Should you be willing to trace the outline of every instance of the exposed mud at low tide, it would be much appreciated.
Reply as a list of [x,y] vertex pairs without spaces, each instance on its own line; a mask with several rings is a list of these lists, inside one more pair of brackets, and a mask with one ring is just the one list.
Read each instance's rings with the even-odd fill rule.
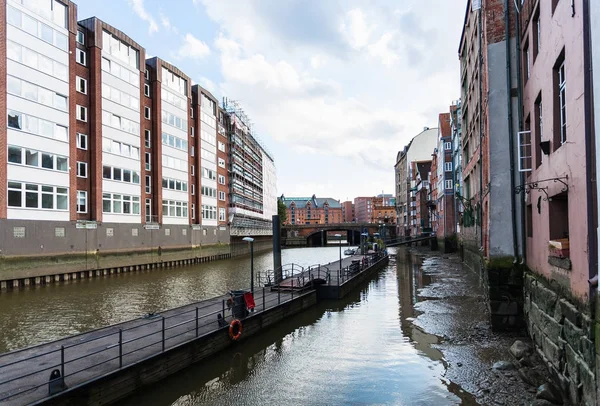
[[[546,372],[539,357],[533,355],[529,368],[522,369],[520,374],[516,367],[520,366],[508,351],[516,339],[532,345],[525,331],[518,333],[498,333],[491,330],[482,286],[478,275],[462,265],[458,256],[445,254],[418,249],[408,250],[398,250],[397,262],[411,264],[410,271],[398,266],[398,278],[408,277],[402,272],[407,272],[412,281],[405,280],[404,283],[412,283],[415,289],[413,295],[415,315],[406,319],[425,335],[434,335],[438,340],[427,339],[430,348],[440,352],[447,367],[445,378],[474,395],[477,403],[484,405],[528,405],[535,400],[536,387],[547,379]],[[505,364],[508,369],[500,370],[491,367],[498,361],[507,361],[515,365]],[[534,385],[525,382],[521,376],[525,372],[527,380],[533,381]],[[413,333],[413,339],[418,340]],[[414,343],[419,346],[424,343]]]

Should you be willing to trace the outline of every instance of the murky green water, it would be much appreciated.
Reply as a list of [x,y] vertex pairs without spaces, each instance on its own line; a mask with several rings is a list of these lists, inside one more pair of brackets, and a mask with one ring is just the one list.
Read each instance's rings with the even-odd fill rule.
[[[147,389],[123,402],[128,405],[314,405],[369,404],[431,405],[474,404],[472,397],[444,378],[446,368],[441,353],[431,346],[437,342],[437,337],[424,333],[411,324],[418,290],[430,281],[420,273],[420,264],[401,254],[397,262],[394,256],[389,266],[363,288],[340,301],[324,302],[255,336],[249,338],[213,357]],[[77,281],[66,284],[32,288],[0,295],[0,351],[15,349],[133,318],[149,312],[177,306],[250,285],[249,258],[245,257],[177,269],[117,275],[111,277]],[[306,265],[335,261],[339,254],[338,247],[283,250],[283,263]],[[255,271],[272,268],[272,253],[255,255]]]

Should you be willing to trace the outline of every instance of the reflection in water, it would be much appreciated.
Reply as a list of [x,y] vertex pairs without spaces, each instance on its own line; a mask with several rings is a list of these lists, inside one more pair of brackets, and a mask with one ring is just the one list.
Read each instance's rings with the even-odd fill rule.
[[[56,285],[38,286],[0,293],[0,353],[33,345],[139,317],[147,313],[160,311],[223,294],[229,290],[250,287],[249,255],[231,259],[185,267],[120,274],[99,278],[78,280]],[[303,266],[334,261],[338,258],[338,246],[307,249],[286,249],[282,251],[282,264],[295,263]],[[255,254],[254,263],[256,272],[273,268],[273,258],[271,252]]]
[[404,258],[404,251],[400,251],[400,257],[379,274],[366,288],[356,291],[344,300],[321,303],[288,320],[282,322],[255,336],[244,340],[219,354],[196,365],[125,401],[128,405],[218,405],[243,404],[247,405],[282,404],[291,405],[366,404],[441,405],[454,404],[474,404],[472,396],[463,392],[461,388],[444,380],[445,366],[442,361],[442,354],[430,346],[438,339],[413,327],[409,319],[415,316],[416,290],[428,281],[419,276],[419,265],[414,272],[410,258]]

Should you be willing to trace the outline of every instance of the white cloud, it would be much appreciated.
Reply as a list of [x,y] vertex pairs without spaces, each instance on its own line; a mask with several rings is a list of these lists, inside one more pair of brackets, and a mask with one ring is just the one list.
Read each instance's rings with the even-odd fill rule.
[[171,31],[177,34],[178,32],[177,28],[171,24],[170,19],[162,13],[159,14],[160,18],[161,24],[167,31]]
[[[209,17],[221,28],[213,47],[221,70],[218,88],[222,95],[240,101],[261,136],[274,153],[278,170],[278,194],[299,195],[326,194],[336,198],[380,193],[382,189],[389,193],[394,191],[394,165],[397,152],[425,126],[437,127],[438,113],[447,111],[450,103],[460,95],[457,50],[464,9],[446,0],[432,0],[426,9],[418,2],[406,2],[397,13],[395,1],[382,0],[363,10],[350,7],[347,2],[313,2],[310,14],[301,18],[292,10],[293,2],[231,0],[226,2],[199,0],[203,4]],[[326,15],[330,27],[323,28],[310,19],[312,15]],[[323,13],[323,8],[335,3],[338,13]],[[232,12],[236,17],[235,24],[231,24]],[[309,36],[314,32],[320,33],[315,37]]]
[[149,33],[151,34],[158,31],[159,29],[157,24],[153,17],[148,13],[144,7],[144,0],[129,0],[130,7],[133,7],[134,12],[138,15],[138,17],[145,21],[149,23]]
[[189,33],[187,33],[183,38],[183,43],[177,51],[176,50],[175,58],[181,59],[186,58],[197,59],[201,59],[207,56],[211,53],[210,49],[206,43]]
[[365,15],[361,9],[354,9],[347,12],[346,17],[340,26],[340,30],[344,35],[351,46],[355,49],[360,49],[364,47],[368,44],[372,29],[367,23],[365,19]]

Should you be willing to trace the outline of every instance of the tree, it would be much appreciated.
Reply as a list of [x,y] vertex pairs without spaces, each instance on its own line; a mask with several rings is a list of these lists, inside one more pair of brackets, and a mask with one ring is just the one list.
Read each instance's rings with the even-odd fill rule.
[[278,214],[280,221],[280,225],[284,225],[287,221],[287,207],[279,198],[277,201],[278,213]]

